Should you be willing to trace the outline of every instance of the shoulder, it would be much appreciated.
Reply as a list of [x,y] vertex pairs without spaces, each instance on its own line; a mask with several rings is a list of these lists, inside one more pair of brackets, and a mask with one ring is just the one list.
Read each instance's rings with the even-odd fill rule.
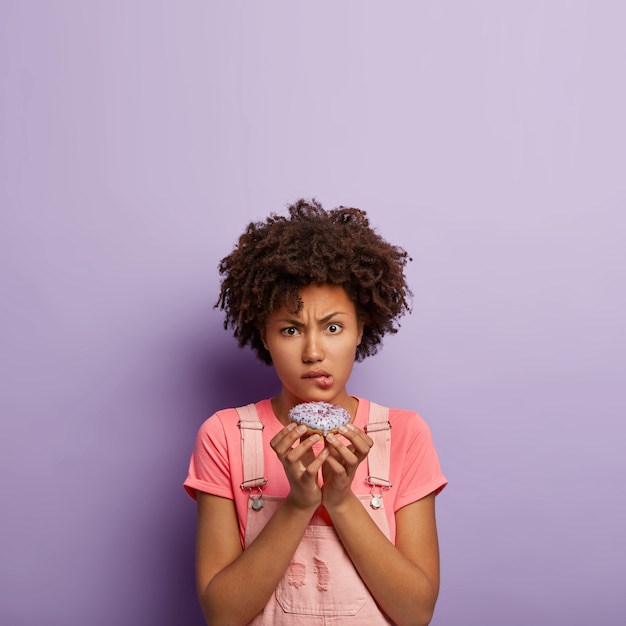
[[198,433],[198,437],[207,437],[211,439],[229,437],[236,433],[239,438],[239,423],[241,419],[249,418],[249,407],[254,407],[259,415],[265,411],[265,405],[269,400],[263,400],[252,405],[247,405],[240,407],[233,407],[222,409],[217,411],[204,421],[200,427]]
[[422,431],[429,432],[430,428],[425,420],[418,412],[411,410],[395,408],[389,408],[389,420],[392,426],[412,432],[418,432]]
[[238,414],[235,408],[228,408],[216,412],[204,421],[200,427],[199,433],[206,436],[217,435],[225,432],[237,427],[237,424],[239,419]]
[[393,429],[402,431],[408,433],[413,433],[417,434],[421,432],[430,433],[430,429],[427,423],[417,411],[406,409],[385,407],[373,401],[365,399],[359,398],[359,402],[372,413],[377,412],[380,416],[382,411],[386,412],[387,418]]

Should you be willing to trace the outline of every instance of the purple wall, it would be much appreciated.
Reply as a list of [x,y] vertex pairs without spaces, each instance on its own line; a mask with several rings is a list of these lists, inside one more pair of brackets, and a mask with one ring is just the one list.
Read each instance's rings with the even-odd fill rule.
[[357,366],[351,390],[381,402],[420,410],[432,428],[450,485],[438,501],[443,577],[436,626],[585,625],[622,623],[625,550],[624,427],[626,126],[626,9],[621,2],[411,2],[273,3],[4,1],[0,3],[1,413],[0,623],[12,626],[200,625],[193,580],[194,505],[181,488],[197,427],[214,409],[273,394],[277,386],[272,372],[235,346],[214,309],[218,262],[247,223],[302,196],[315,196],[327,207],[348,203],[366,209],[381,232],[413,253],[414,313],[376,358]]

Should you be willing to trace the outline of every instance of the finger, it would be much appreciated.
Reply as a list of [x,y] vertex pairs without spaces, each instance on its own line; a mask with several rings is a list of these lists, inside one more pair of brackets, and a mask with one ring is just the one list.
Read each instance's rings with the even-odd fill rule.
[[297,462],[303,459],[304,456],[308,454],[315,443],[321,439],[320,434],[314,434],[301,440],[300,444],[294,447],[291,447],[286,456],[286,460],[291,463]]
[[296,423],[290,423],[289,425],[281,429],[270,441],[270,445],[274,450],[284,438],[289,437],[296,427]]
[[346,474],[347,470],[347,465],[345,461],[341,456],[333,455],[330,450],[324,468],[332,468],[333,472]]
[[327,444],[331,444],[327,446],[330,456],[331,456],[336,459],[341,463],[342,461],[340,454],[336,448],[329,446],[333,444],[327,440]]
[[355,454],[363,458],[366,456],[373,445],[373,441],[366,433],[350,424],[347,425],[340,428],[341,433],[351,444],[349,447]]
[[295,443],[306,431],[306,427],[298,426],[294,423],[290,423],[287,427],[284,428],[271,439],[270,445],[280,457],[288,453]]
[[326,463],[329,458],[329,449],[324,447],[318,456],[307,466],[305,471],[310,475],[316,478],[319,470]]
[[327,444],[332,447],[334,453],[332,456],[337,462],[347,467],[356,465],[359,463],[359,459],[357,455],[340,441],[336,436],[331,433],[329,433],[326,438]]

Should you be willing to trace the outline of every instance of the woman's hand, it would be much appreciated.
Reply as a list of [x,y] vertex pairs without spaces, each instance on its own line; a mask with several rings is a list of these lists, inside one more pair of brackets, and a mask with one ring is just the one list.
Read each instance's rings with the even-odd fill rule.
[[359,464],[366,458],[373,444],[372,439],[364,432],[351,424],[339,428],[342,436],[350,442],[346,446],[338,436],[329,433],[326,438],[326,449],[330,451],[323,465],[322,470],[324,481],[322,489],[322,498],[324,506],[328,509],[339,505],[352,495],[352,482]]
[[300,444],[294,445],[308,429],[304,426],[291,423],[284,428],[271,440],[270,445],[277,455],[283,466],[290,485],[290,494],[286,499],[299,508],[316,508],[322,503],[322,492],[318,480],[318,472],[329,456],[329,448],[324,448],[317,457],[313,453],[313,444],[320,440],[320,435],[315,434],[300,440]]

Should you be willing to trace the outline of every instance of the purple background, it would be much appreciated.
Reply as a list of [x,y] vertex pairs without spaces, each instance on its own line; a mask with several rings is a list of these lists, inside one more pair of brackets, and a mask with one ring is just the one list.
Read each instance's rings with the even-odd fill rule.
[[356,366],[351,391],[384,403],[419,410],[430,423],[450,485],[438,500],[443,586],[433,625],[442,626],[582,625],[623,623],[625,566],[624,428],[626,124],[626,5],[620,1],[488,2],[89,2],[1,1],[0,8],[0,166],[2,331],[0,623],[12,626],[200,625],[193,580],[194,504],[181,489],[196,429],[215,409],[271,395],[278,388],[273,373],[235,345],[215,309],[218,264],[246,224],[302,196],[316,197],[327,207],[345,204],[365,208],[381,234],[410,250],[414,311],[377,357]]

